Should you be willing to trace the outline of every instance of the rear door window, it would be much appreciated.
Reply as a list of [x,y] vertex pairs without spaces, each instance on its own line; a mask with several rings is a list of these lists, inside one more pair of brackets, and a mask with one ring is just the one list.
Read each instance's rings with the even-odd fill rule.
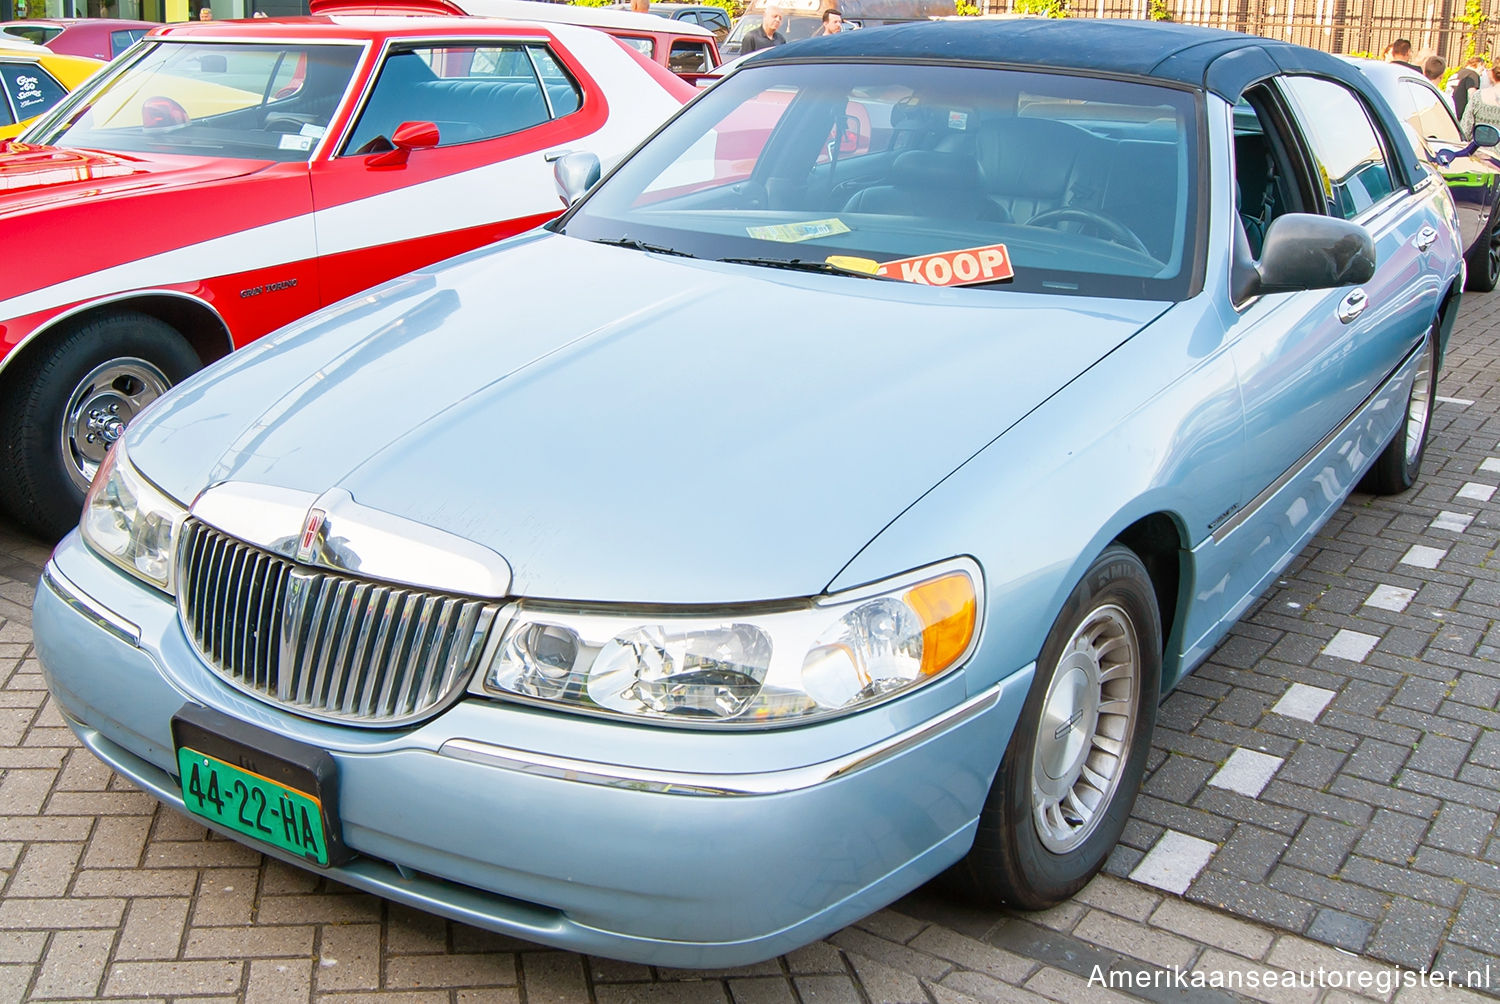
[[1306,143],[1314,156],[1328,212],[1345,219],[1357,218],[1394,193],[1393,174],[1386,155],[1387,148],[1362,101],[1348,88],[1335,81],[1308,76],[1293,76],[1285,79],[1284,84],[1302,126]]
[[145,35],[145,29],[132,29],[112,32],[110,36],[111,56],[118,56]]
[[553,117],[558,118],[578,110],[582,104],[582,94],[578,85],[553,53],[544,46],[534,45],[528,47],[528,52],[547,93]]
[[39,114],[60,100],[66,92],[58,82],[36,64],[24,63],[20,64],[0,64],[0,80],[2,80],[14,113],[14,121],[22,121]]
[[650,60],[655,60],[655,42],[653,38],[640,36],[618,34],[614,36],[624,44],[634,49]]
[[672,43],[669,58],[669,69],[675,73],[703,73],[713,69],[709,48],[707,42],[685,41],[679,40]]
[[1424,140],[1433,140],[1461,146],[1464,142],[1459,127],[1445,101],[1430,88],[1412,81],[1403,81],[1401,85],[1402,106],[1399,111],[1418,137]]

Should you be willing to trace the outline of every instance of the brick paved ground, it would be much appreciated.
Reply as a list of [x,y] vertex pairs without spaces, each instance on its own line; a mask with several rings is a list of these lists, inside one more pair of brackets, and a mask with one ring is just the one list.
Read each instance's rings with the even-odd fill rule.
[[[1411,970],[1477,971],[1486,993],[1500,995],[1500,568],[1492,554],[1500,537],[1500,295],[1469,297],[1448,360],[1423,485],[1403,498],[1353,498],[1225,644],[1163,706],[1147,789],[1107,872],[1073,901],[1046,914],[1021,916],[976,909],[926,889],[819,944],[756,967],[711,973],[659,970],[545,950],[397,907],[261,857],[157,806],[82,751],[48,702],[31,648],[29,606],[45,548],[0,526],[0,1000],[484,1001],[729,1002],[1202,1001],[1482,1000],[1469,992],[1419,986],[1382,991]],[[1360,994],[1325,987],[1266,987],[1267,977],[1318,975],[1365,984]],[[1173,986],[1178,973],[1240,980],[1236,993]],[[1113,972],[1114,993],[1089,980]]]

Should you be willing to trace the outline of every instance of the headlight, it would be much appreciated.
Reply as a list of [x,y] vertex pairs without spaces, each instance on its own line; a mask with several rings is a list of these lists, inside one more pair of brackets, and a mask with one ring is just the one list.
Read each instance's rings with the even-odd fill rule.
[[516,698],[590,712],[699,725],[740,725],[819,718],[859,709],[921,685],[961,662],[977,636],[979,574],[972,561],[961,559],[872,586],[775,610],[715,613],[669,614],[586,609],[523,601],[516,605],[475,690],[481,694]]
[[94,478],[85,500],[80,527],[83,539],[97,552],[144,582],[168,592],[172,589],[172,566],[175,541],[187,511],[144,479],[130,464],[122,439],[111,449]]

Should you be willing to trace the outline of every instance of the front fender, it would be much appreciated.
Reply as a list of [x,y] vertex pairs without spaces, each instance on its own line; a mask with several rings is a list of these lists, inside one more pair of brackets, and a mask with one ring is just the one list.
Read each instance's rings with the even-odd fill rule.
[[[1095,556],[1132,525],[1149,516],[1165,515],[1177,529],[1183,553],[1208,534],[1214,522],[1241,502],[1238,458],[1244,432],[1234,362],[1206,296],[1173,308],[1031,413],[905,511],[851,561],[829,586],[842,589],[952,554],[972,554],[980,563],[986,579],[985,643],[970,671],[971,687],[980,690],[1034,660],[1066,597]],[[1218,617],[1218,610],[1193,609],[1193,620]],[[1170,680],[1177,672],[1170,651],[1165,665]]]

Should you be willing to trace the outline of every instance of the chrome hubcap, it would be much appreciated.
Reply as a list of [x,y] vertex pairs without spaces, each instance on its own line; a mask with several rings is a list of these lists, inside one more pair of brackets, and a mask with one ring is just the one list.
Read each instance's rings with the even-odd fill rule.
[[1036,740],[1031,774],[1033,820],[1044,847],[1060,855],[1079,847],[1094,832],[1114,794],[1129,756],[1135,721],[1140,669],[1139,642],[1129,618],[1119,606],[1107,605],[1093,610],[1067,642],[1046,694]]
[[1433,334],[1430,330],[1424,342],[1408,406],[1405,443],[1405,459],[1408,466],[1415,462],[1423,445],[1432,405],[1431,395],[1432,387],[1432,362],[1431,341]]
[[127,424],[139,411],[166,391],[171,383],[157,367],[142,359],[131,357],[110,360],[96,367],[81,379],[69,396],[61,427],[61,446],[65,469],[76,487],[85,491],[112,444],[118,440]]

